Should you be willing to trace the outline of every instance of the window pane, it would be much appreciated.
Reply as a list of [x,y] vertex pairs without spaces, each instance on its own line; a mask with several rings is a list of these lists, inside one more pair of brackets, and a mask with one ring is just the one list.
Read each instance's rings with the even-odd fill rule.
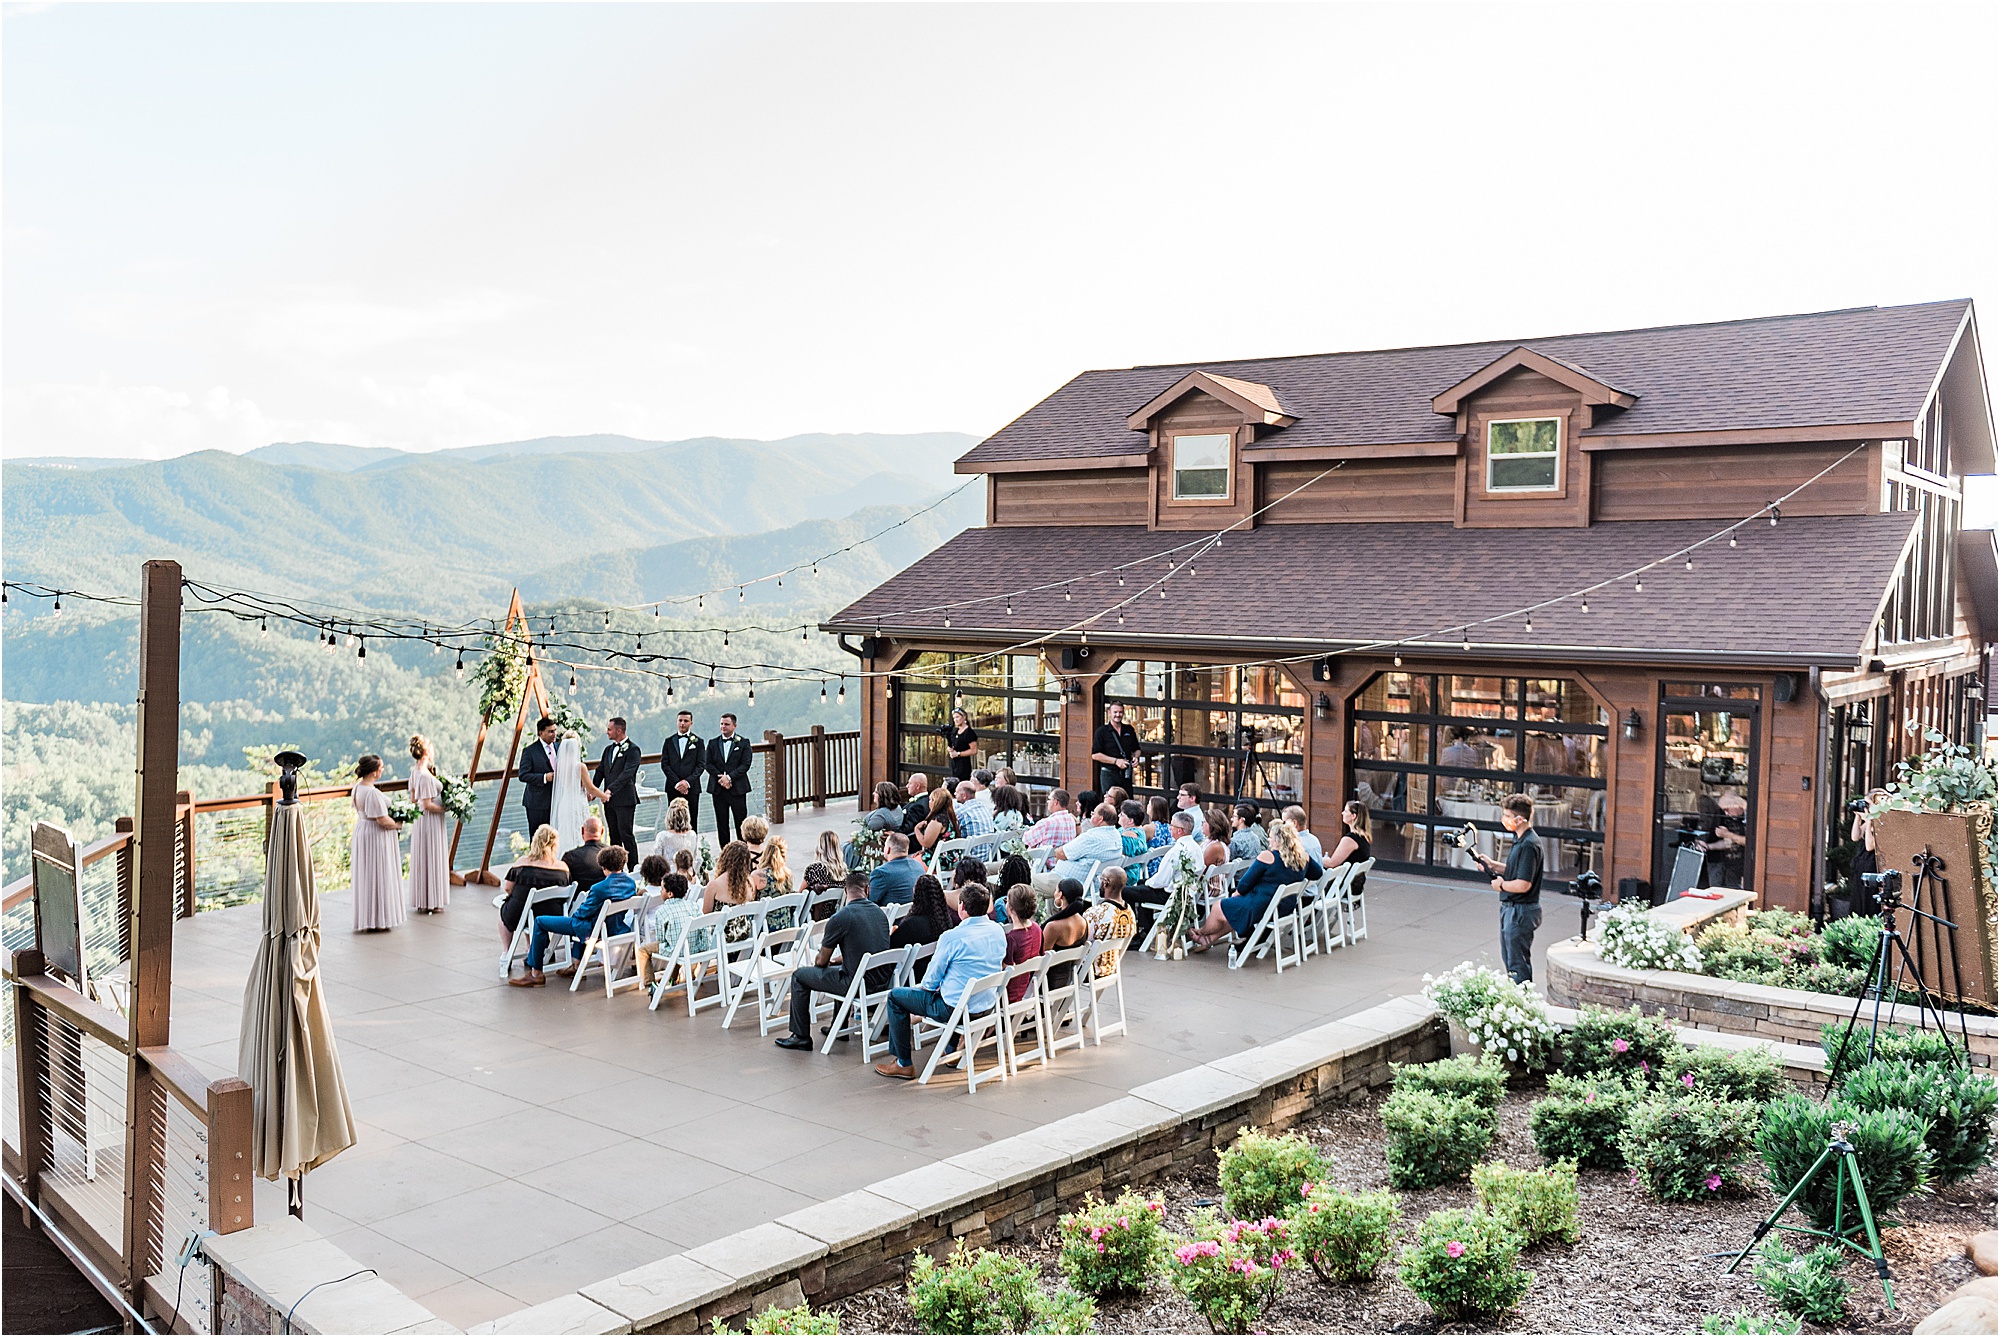
[[1230,434],[1177,435],[1173,440],[1174,470],[1174,497],[1181,499],[1207,499],[1226,498],[1229,494]]
[[1240,670],[1242,699],[1244,704],[1279,705],[1303,710],[1307,701],[1287,672],[1277,666],[1260,666]]
[[1443,713],[1458,716],[1497,718],[1514,715],[1514,704],[1517,698],[1516,680],[1488,677],[1453,676],[1446,680],[1450,698]]
[[[1472,726],[1452,726],[1446,730],[1441,742],[1438,763],[1441,767],[1492,772],[1509,772],[1515,769],[1516,737],[1513,730],[1497,731],[1489,728]],[[1469,787],[1492,788],[1476,779],[1455,778],[1447,782],[1448,787],[1464,790]],[[1511,792],[1511,784],[1503,779],[1498,786],[1506,792]]]
[[1525,717],[1530,720],[1548,720],[1566,723],[1606,725],[1608,721],[1606,713],[1579,683],[1562,679],[1528,679],[1525,684],[1526,694]]
[[905,686],[899,694],[901,703],[900,718],[904,724],[935,729],[947,722],[951,698],[945,693]]
[[1556,484],[1556,457],[1551,456],[1497,457],[1490,460],[1488,488],[1493,490],[1514,489],[1553,489]]
[[1558,419],[1536,419],[1530,420],[1489,423],[1489,455],[1554,454],[1558,448]]
[[1759,686],[1749,684],[1723,684],[1669,681],[1665,685],[1664,694],[1669,697],[1709,697],[1756,700],[1760,694]]
[[1602,779],[1605,739],[1595,735],[1529,732],[1525,737],[1525,752],[1521,768],[1524,772]]
[[1427,675],[1394,672],[1379,675],[1355,698],[1355,709],[1392,712],[1402,714],[1432,714],[1431,692],[1433,679]]
[[1416,763],[1428,763],[1432,727],[1362,719],[1355,722],[1354,754],[1358,765],[1370,759],[1392,760]]

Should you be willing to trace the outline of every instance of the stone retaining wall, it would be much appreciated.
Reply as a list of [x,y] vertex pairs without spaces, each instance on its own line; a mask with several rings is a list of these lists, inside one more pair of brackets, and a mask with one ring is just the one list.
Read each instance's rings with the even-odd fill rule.
[[218,1281],[214,1331],[221,1334],[325,1333],[448,1334],[460,1331],[394,1287],[299,1220],[288,1215],[244,1231],[204,1239],[202,1252],[216,1265]]
[[[1548,951],[1548,996],[1551,1003],[1574,1008],[1592,1004],[1622,1009],[1638,1004],[1644,1011],[1668,1016],[1692,1028],[1752,1036],[1784,1043],[1818,1047],[1822,1025],[1846,1023],[1854,1012],[1854,998],[1718,979],[1686,972],[1629,970],[1605,963],[1592,945],[1574,938],[1551,946]],[[2000,1056],[2000,1022],[1991,1017],[1966,1017],[1973,1063],[1992,1070]],[[1907,1004],[1884,1007],[1885,1019],[1912,1028],[1920,1023],[1920,1010]],[[1958,1017],[1947,1014],[1955,1035]]]
[[822,1305],[903,1276],[919,1250],[941,1258],[960,1240],[977,1247],[1049,1226],[1088,1194],[1213,1164],[1215,1153],[1247,1128],[1282,1131],[1344,1095],[1388,1083],[1391,1063],[1424,1062],[1446,1055],[1449,1042],[1443,1023],[1422,997],[1413,995],[1132,1089],[1125,1098],[821,1203],[475,1328],[474,1333],[705,1332],[716,1318],[738,1326],[743,1315],[771,1306]]

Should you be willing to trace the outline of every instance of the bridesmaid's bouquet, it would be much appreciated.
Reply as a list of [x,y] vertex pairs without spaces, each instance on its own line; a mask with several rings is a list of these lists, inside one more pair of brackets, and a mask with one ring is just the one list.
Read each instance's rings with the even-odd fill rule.
[[421,815],[421,810],[415,802],[405,798],[397,798],[389,801],[387,805],[388,814],[392,820],[407,826],[415,823]]
[[470,821],[474,809],[475,797],[473,786],[468,780],[450,775],[440,777],[441,793],[438,801],[446,810],[447,815],[460,824]]

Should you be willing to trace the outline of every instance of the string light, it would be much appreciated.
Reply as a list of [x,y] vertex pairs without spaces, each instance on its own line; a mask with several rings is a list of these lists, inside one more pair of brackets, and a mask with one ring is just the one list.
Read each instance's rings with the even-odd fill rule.
[[1589,600],[1586,595],[1581,601],[1580,607],[1582,613],[1587,614],[1590,612]]
[[828,695],[823,682],[821,683],[819,694],[820,702],[823,706],[827,703]]
[[1462,650],[1469,652],[1471,645],[1469,637],[1469,629],[1462,629]]
[[569,688],[572,693],[577,689],[577,680],[573,669],[569,676],[569,680],[568,684]]
[[1005,611],[1006,615],[1011,617],[1013,613],[1011,594],[1007,597]]
[[455,675],[461,680],[463,679],[465,667],[463,657],[463,650],[458,650],[455,666]]
[[1533,634],[1534,626],[1531,613],[1526,616],[1525,627],[1526,633]]
[[708,670],[707,686],[707,690],[712,693],[716,690],[716,683],[713,665]]
[[1393,665],[1398,668],[1402,667],[1402,656],[1397,652],[1393,657]]
[[844,705],[846,700],[846,695],[844,675],[839,682],[836,698],[836,704]]
[[357,659],[365,659],[366,653],[365,636],[359,638],[357,650]]
[[1066,603],[1072,601],[1072,596],[1069,586],[1066,584],[1064,588],[1064,599]]
[[657,623],[661,619],[661,611],[659,605],[656,604],[653,609],[653,615]]
[[1117,583],[1120,588],[1124,587],[1125,583],[1125,579],[1122,573],[1117,576]]
[[744,587],[740,585],[738,587],[739,603],[744,602],[745,596]]
[[260,638],[268,636],[269,630],[267,620],[260,616],[259,623]]
[[1117,615],[1117,621],[1120,626],[1124,625],[1125,617],[1122,608]]
[[1738,548],[1738,540],[1736,535],[1732,533],[1729,538],[1729,547],[1733,549]]
[[[611,625],[611,619],[609,611],[605,610],[603,618],[604,629],[609,630]],[[553,620],[551,630],[554,631]]]
[[1686,557],[1685,564],[1686,571],[1694,571],[1694,564],[1691,553]]
[[756,692],[754,679],[749,681],[747,700],[747,705],[753,708],[756,704]]
[[59,592],[53,599],[52,616],[60,616],[62,612],[61,596]]
[[1778,503],[1774,502],[1769,506],[1769,524],[1773,527],[1777,526],[1781,517],[1781,513]]
[[675,693],[673,679],[669,677],[666,683],[666,700],[671,705],[675,699]]
[[943,619],[943,625],[945,629],[950,629],[952,625],[951,619],[949,614],[946,614]]
[[1635,578],[1634,587],[1635,593],[1643,592],[1643,578]]

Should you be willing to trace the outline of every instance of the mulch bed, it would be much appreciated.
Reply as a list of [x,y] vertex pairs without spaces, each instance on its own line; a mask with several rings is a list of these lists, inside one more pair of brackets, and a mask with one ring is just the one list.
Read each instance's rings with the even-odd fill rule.
[[[1778,1199],[1760,1184],[1750,1192],[1695,1204],[1661,1204],[1634,1187],[1628,1172],[1583,1171],[1579,1177],[1581,1242],[1530,1249],[1522,1258],[1536,1278],[1519,1307],[1493,1325],[1440,1324],[1426,1305],[1396,1280],[1393,1255],[1370,1285],[1328,1286],[1302,1264],[1288,1275],[1284,1295],[1265,1315],[1259,1330],[1275,1333],[1465,1332],[1698,1333],[1703,1316],[1743,1308],[1770,1318],[1779,1312],[1750,1278],[1749,1260],[1734,1276],[1721,1275],[1729,1259],[1705,1255],[1739,1249]],[[1883,1236],[1898,1305],[1888,1310],[1871,1266],[1857,1255],[1849,1268],[1849,1327],[1808,1332],[1907,1333],[1976,1272],[1962,1251],[1965,1236],[1993,1226],[1996,1204],[1996,1170],[1990,1164],[1972,1178],[1943,1191],[1907,1199],[1893,1215],[1904,1224]],[[1387,1172],[1379,1109],[1386,1092],[1369,1092],[1352,1104],[1329,1109],[1299,1129],[1329,1156],[1338,1188],[1363,1189],[1387,1186]],[[1108,1333],[1208,1332],[1207,1322],[1161,1277],[1142,1296],[1098,1303],[1097,1330]],[[837,1303],[843,1333],[919,1333],[902,1287],[881,1286]],[[1502,1106],[1500,1132],[1489,1155],[1523,1168],[1541,1164],[1529,1133],[1528,1111],[1540,1092],[1514,1091]],[[1162,1180],[1146,1187],[1166,1202],[1169,1226],[1184,1231],[1197,1203],[1221,1198],[1213,1170],[1196,1177]],[[1475,1199],[1469,1183],[1401,1194],[1406,1238],[1435,1209],[1470,1206]],[[1035,1237],[1005,1242],[999,1251],[1035,1261],[1050,1288],[1060,1283],[1058,1234],[1052,1228]]]

